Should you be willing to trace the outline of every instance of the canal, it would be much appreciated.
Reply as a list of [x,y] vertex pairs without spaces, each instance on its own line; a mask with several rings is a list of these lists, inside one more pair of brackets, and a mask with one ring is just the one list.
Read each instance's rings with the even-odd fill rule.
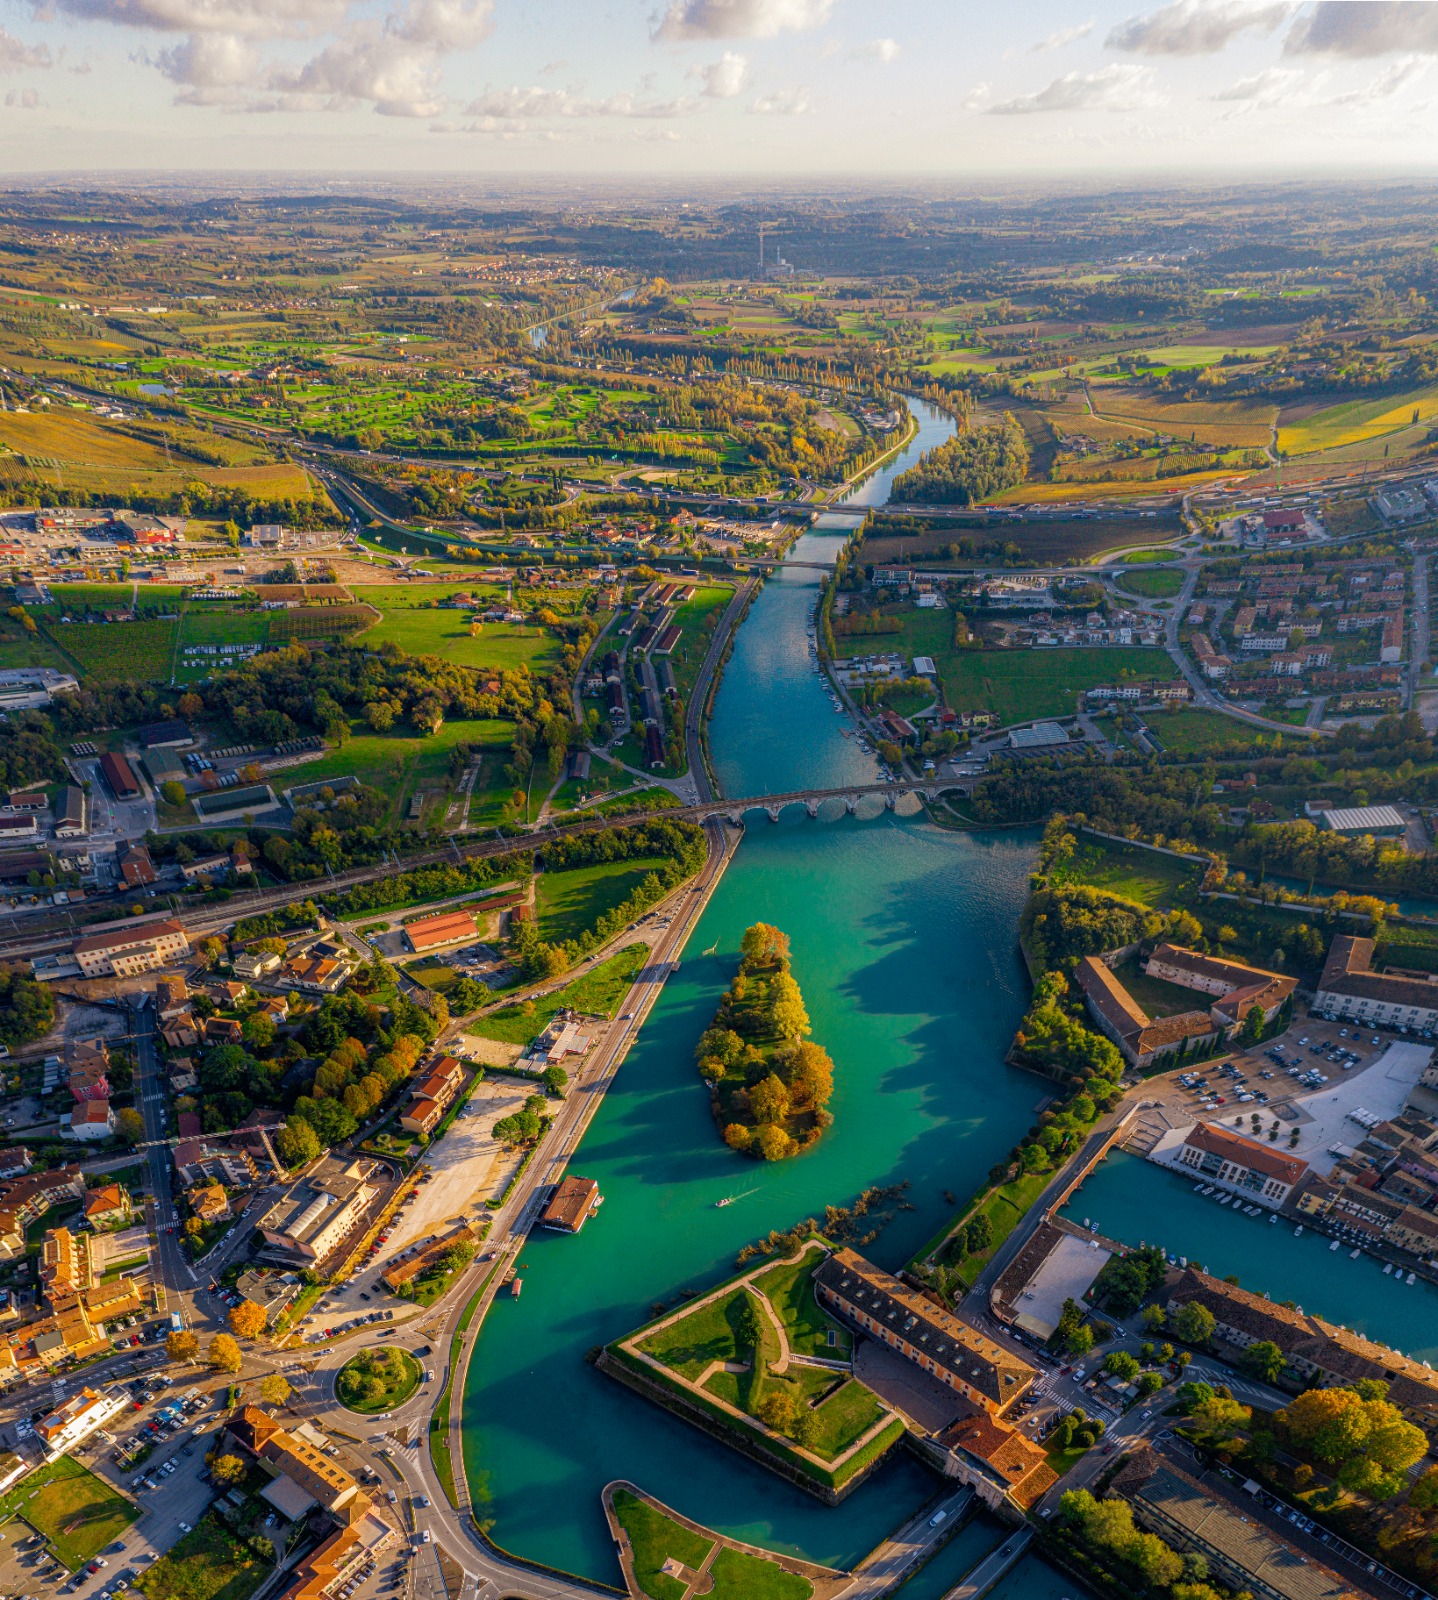
[[[496,1302],[475,1350],[465,1394],[465,1463],[478,1498],[487,1491],[496,1541],[512,1552],[614,1583],[619,1575],[598,1494],[610,1479],[629,1478],[707,1526],[834,1565],[852,1564],[934,1492],[935,1478],[902,1454],[835,1512],[594,1372],[585,1354],[650,1317],[652,1305],[721,1277],[745,1242],[855,1197],[866,1185],[908,1183],[900,1204],[869,1251],[882,1265],[897,1266],[952,1212],[946,1194],[963,1195],[1031,1123],[1046,1086],[1001,1064],[1027,994],[1015,938],[1035,843],[1032,834],[954,835],[914,818],[811,820],[792,807],[777,825],[752,825],[570,1167],[599,1181],[606,1204],[581,1236],[536,1235],[521,1256],[525,1295]],[[768,1167],[731,1153],[717,1136],[692,1052],[735,968],[741,931],[760,918],[786,930],[817,1038],[836,1060],[835,1121],[816,1150]],[[731,795],[840,784],[875,777],[874,762],[849,735],[807,653],[807,625],[818,591],[817,574],[792,568],[767,583],[741,630],[717,699],[711,740],[721,784]],[[864,501],[882,500],[894,475],[951,430],[949,420],[923,407],[918,439],[859,490]],[[855,518],[829,515],[798,544],[800,559],[831,558]]]
[[1116,1150],[1095,1170],[1065,1208],[1065,1215],[1125,1244],[1158,1244],[1175,1256],[1186,1257],[1216,1276],[1236,1275],[1244,1288],[1301,1305],[1304,1310],[1388,1345],[1419,1361],[1438,1362],[1438,1288],[1420,1279],[1411,1285],[1383,1271],[1383,1264],[1364,1254],[1353,1260],[1346,1249],[1331,1250],[1331,1241],[1310,1229],[1296,1237],[1293,1222],[1253,1218],[1195,1192],[1193,1182],[1134,1155]]

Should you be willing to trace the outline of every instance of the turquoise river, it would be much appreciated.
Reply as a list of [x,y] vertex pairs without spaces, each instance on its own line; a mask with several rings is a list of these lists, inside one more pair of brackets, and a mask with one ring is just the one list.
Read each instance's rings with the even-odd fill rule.
[[[570,1169],[598,1179],[606,1204],[581,1236],[534,1236],[521,1257],[526,1293],[492,1307],[469,1370],[464,1409],[465,1463],[474,1487],[489,1491],[496,1542],[514,1553],[616,1584],[619,1572],[599,1502],[604,1483],[624,1476],[713,1528],[835,1565],[850,1565],[929,1497],[938,1480],[902,1453],[838,1510],[827,1508],[595,1372],[585,1353],[649,1318],[651,1305],[723,1276],[744,1243],[878,1184],[908,1183],[903,1204],[869,1251],[884,1265],[897,1266],[951,1215],[945,1192],[962,1197],[1032,1121],[1046,1086],[1001,1064],[1027,992],[1014,936],[1035,848],[1033,834],[952,835],[916,818],[810,820],[796,807],[776,825],[754,822],[690,939],[683,959],[585,1136]],[[836,1060],[834,1123],[817,1149],[789,1163],[764,1167],[723,1147],[693,1065],[693,1049],[733,971],[742,929],[762,918],[788,931],[816,1037]],[[768,582],[741,629],[716,702],[711,744],[725,793],[753,794],[874,777],[874,761],[849,736],[808,656],[806,630],[819,575],[793,568]],[[983,1521],[968,1528],[905,1590],[906,1600],[938,1597],[998,1536]],[[918,439],[861,487],[851,504],[881,504],[896,473],[951,430],[947,419],[924,409]],[[995,1591],[1004,1600],[1055,1600],[1078,1589],[1037,1561],[1028,1561]],[[832,559],[855,517],[832,513],[799,542],[798,557]]]

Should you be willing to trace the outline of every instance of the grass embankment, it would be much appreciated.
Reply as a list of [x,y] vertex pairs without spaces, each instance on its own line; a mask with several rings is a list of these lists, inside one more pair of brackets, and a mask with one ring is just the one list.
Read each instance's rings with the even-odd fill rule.
[[656,1506],[622,1489],[612,1495],[613,1512],[630,1543],[635,1580],[649,1600],[682,1600],[688,1586],[662,1570],[666,1561],[675,1560],[694,1573],[707,1566],[713,1585],[705,1591],[711,1600],[807,1600],[814,1590],[809,1580],[759,1556],[725,1547],[710,1559],[718,1538],[694,1530],[668,1516]]
[[63,1457],[31,1474],[0,1498],[0,1524],[18,1516],[46,1538],[58,1559],[73,1571],[119,1537],[140,1515],[139,1509],[122,1494],[72,1458]]
[[1186,861],[1135,845],[1123,845],[1081,834],[1073,857],[1050,875],[1054,884],[1081,883],[1155,909],[1169,909],[1182,890],[1196,888],[1207,859],[1199,856]]
[[1217,712],[1187,708],[1152,716],[1148,722],[1150,731],[1168,753],[1181,756],[1203,756],[1231,749],[1248,749],[1259,737],[1272,738],[1266,731]]
[[612,1018],[649,956],[649,945],[636,942],[560,989],[529,1001],[477,1016],[467,1026],[467,1032],[502,1042],[524,1045],[540,1035],[558,1012],[568,1008],[586,1015]]

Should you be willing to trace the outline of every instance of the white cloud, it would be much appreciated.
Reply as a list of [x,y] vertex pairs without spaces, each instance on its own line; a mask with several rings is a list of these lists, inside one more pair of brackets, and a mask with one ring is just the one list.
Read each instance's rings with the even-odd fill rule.
[[431,51],[404,49],[385,34],[356,35],[333,42],[297,70],[273,69],[267,82],[271,96],[248,107],[257,111],[345,111],[368,102],[379,115],[407,118],[430,118],[440,115],[448,102],[439,89],[437,59]]
[[1155,69],[1133,63],[1112,63],[1101,69],[1088,73],[1073,71],[1055,79],[1041,91],[986,107],[988,115],[1019,115],[1090,110],[1125,111],[1152,109],[1164,103],[1165,97],[1154,87]]
[[1091,19],[1083,23],[1059,30],[1032,46],[1033,53],[1041,53],[1061,48],[1088,35],[1096,25],[1096,19]]
[[718,60],[692,69],[690,75],[702,80],[704,97],[714,99],[733,99],[742,92],[748,66],[748,58],[735,52],[727,51]]
[[1108,48],[1143,54],[1188,56],[1217,53],[1243,32],[1255,28],[1270,32],[1293,13],[1291,3],[1263,3],[1259,0],[1174,0],[1169,4],[1148,15],[1133,17],[1112,29],[1105,42]]
[[1292,99],[1295,92],[1306,83],[1306,76],[1301,70],[1273,67],[1239,81],[1211,96],[1215,101],[1239,103],[1260,108],[1274,106]]
[[750,108],[751,114],[793,116],[807,114],[812,108],[811,94],[807,87],[781,89],[755,99]]
[[829,17],[835,0],[671,0],[668,9],[655,30],[654,37],[670,40],[768,38],[787,31],[806,31],[822,25]]
[[985,110],[989,103],[992,92],[992,86],[986,81],[982,81],[973,87],[965,97],[962,103],[962,108],[967,111],[976,112]]
[[688,98],[666,101],[643,101],[626,92],[603,99],[589,98],[567,90],[517,86],[487,93],[465,107],[467,115],[499,123],[547,118],[612,118],[659,120],[690,114],[697,109],[697,101]]
[[1410,56],[1388,67],[1363,88],[1336,96],[1329,103],[1336,106],[1362,106],[1390,99],[1408,86],[1421,80],[1430,70],[1431,61],[1421,56]]
[[0,28],[0,73],[8,73],[35,68],[50,68],[53,64],[50,51],[45,45],[31,46]]
[[409,0],[405,9],[386,18],[385,29],[386,33],[407,43],[445,52],[471,48],[486,38],[491,28],[493,5],[492,0]]
[[56,9],[75,17],[135,28],[192,34],[209,32],[248,36],[313,36],[342,24],[351,0],[50,0]]
[[1284,43],[1287,54],[1327,53],[1365,59],[1392,53],[1438,54],[1438,5],[1429,0],[1333,0],[1320,0],[1305,17],[1300,18]]
[[892,63],[900,55],[902,47],[892,38],[883,37],[869,40],[854,52],[858,56],[878,61],[884,64]]
[[194,35],[182,43],[160,53],[153,62],[167,78],[189,92],[179,97],[186,104],[217,104],[234,102],[237,91],[253,85],[259,73],[259,60],[249,41],[228,35]]

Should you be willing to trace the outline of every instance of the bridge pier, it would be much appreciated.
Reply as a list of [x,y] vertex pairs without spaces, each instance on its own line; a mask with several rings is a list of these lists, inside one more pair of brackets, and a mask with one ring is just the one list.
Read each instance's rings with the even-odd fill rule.
[[741,829],[745,828],[744,812],[736,810],[728,813],[725,820],[733,827]]
[[776,824],[779,822],[780,810],[779,806],[769,806],[765,808],[770,821]]
[[819,802],[811,799],[805,802],[805,808],[808,815],[811,819],[816,819],[819,814]]
[[884,799],[884,805],[886,810],[891,811],[896,811],[897,795],[895,791],[890,790],[885,792]]
[[844,804],[846,815],[852,816],[856,815],[860,796],[849,795],[844,797]]

